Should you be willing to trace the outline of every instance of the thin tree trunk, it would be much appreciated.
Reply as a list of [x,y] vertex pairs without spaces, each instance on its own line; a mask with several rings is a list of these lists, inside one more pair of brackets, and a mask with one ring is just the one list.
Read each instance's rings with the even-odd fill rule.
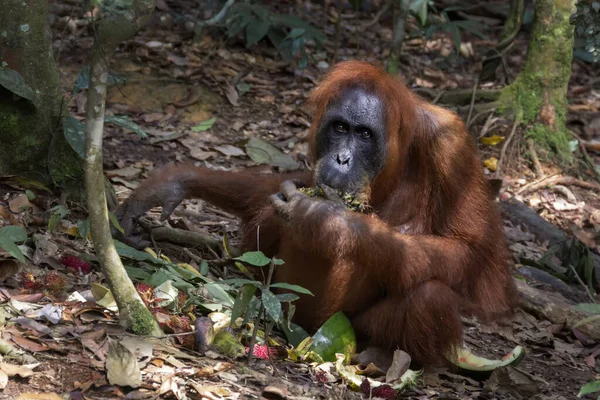
[[108,284],[119,309],[119,315],[121,324],[139,334],[158,336],[162,334],[159,325],[144,304],[127,274],[116,251],[110,230],[105,191],[102,156],[102,144],[106,94],[109,73],[108,64],[117,46],[124,40],[134,35],[149,19],[154,7],[154,0],[135,0],[131,7],[131,12],[104,16],[96,26],[96,32],[91,64],[86,114],[85,175],[87,200],[90,222],[90,229],[95,251]]

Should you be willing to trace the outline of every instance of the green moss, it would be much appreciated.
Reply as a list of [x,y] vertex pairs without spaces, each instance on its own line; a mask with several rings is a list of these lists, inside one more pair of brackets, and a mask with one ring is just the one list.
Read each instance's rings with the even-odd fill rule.
[[131,303],[130,308],[132,325],[131,330],[135,333],[139,335],[151,335],[154,331],[156,325],[156,321],[150,311],[142,304],[136,301]]
[[557,161],[565,163],[570,163],[572,160],[572,155],[570,151],[569,140],[565,129],[557,131],[552,130],[548,127],[540,123],[536,123],[531,128],[527,130],[526,135],[527,138],[532,138],[536,144],[538,146],[555,155]]

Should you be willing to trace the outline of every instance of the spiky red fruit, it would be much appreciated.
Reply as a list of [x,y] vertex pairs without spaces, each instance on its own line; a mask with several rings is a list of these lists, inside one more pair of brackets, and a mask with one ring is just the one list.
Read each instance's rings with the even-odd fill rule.
[[31,273],[22,273],[21,278],[21,282],[24,289],[31,290],[35,290],[40,288],[41,286],[41,282],[37,281],[35,276]]
[[372,393],[373,397],[377,397],[387,399],[394,399],[396,395],[396,390],[394,389],[389,385],[382,385],[373,389]]
[[[269,351],[271,355],[271,359],[277,355],[277,350],[274,348],[268,348],[266,345],[262,344],[256,344],[254,347],[253,356],[254,356],[260,359],[267,360],[269,359],[269,352],[268,354]],[[248,354],[251,348],[247,347],[246,348],[246,353]]]
[[60,260],[62,264],[68,268],[74,269],[77,273],[87,274],[91,271],[91,267],[90,263],[84,261],[78,257],[73,255],[64,255]]
[[360,392],[368,396],[369,394],[370,396],[370,384],[368,380],[369,379],[364,379],[361,384],[360,387]]
[[55,294],[59,293],[65,289],[66,285],[66,281],[64,277],[59,273],[55,271],[49,271],[44,278],[44,285],[50,292]]
[[369,396],[387,399],[394,399],[396,395],[396,390],[389,385],[383,385],[373,388],[372,393],[371,392],[371,386],[368,380],[364,379],[360,386],[360,390],[364,395]]

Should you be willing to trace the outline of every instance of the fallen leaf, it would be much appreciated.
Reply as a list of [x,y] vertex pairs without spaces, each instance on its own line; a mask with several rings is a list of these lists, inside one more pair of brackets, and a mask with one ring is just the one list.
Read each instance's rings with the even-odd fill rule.
[[239,102],[239,95],[236,89],[236,88],[231,85],[228,85],[225,90],[225,94],[228,100],[233,106],[237,106],[239,105],[238,100]]
[[190,156],[200,161],[204,161],[211,158],[216,156],[218,154],[215,152],[202,150],[202,149],[197,148],[190,151]]
[[490,170],[491,171],[496,171],[498,164],[498,160],[494,157],[493,157],[486,159],[484,162],[484,166]]
[[0,370],[0,389],[5,389],[8,383],[8,377],[7,375],[4,371]]
[[214,149],[227,156],[235,157],[238,156],[244,156],[247,154],[246,153],[237,147],[231,145],[225,144],[227,145],[223,145],[215,147]]
[[110,384],[120,386],[129,386],[133,388],[139,387],[142,382],[142,377],[136,357],[124,346],[117,341],[109,338],[109,349],[106,364],[107,376]]
[[17,365],[6,363],[0,363],[0,370],[5,373],[9,377],[19,376],[25,378],[33,375],[34,374],[33,370],[40,365],[39,363],[22,365]]
[[261,139],[255,138],[250,138],[250,139],[245,146],[247,154],[254,162],[259,163],[270,164],[283,170],[290,171],[297,170],[301,165],[288,154],[284,153],[271,144]]
[[494,135],[487,137],[482,137],[480,140],[481,143],[485,145],[496,145],[502,142],[505,138],[504,136]]

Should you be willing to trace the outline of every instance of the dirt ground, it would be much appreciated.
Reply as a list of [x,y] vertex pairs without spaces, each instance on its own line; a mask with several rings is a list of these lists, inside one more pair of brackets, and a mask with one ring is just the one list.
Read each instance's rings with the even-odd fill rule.
[[[108,123],[105,134],[104,167],[121,201],[155,166],[188,161],[226,170],[250,169],[258,171],[271,171],[271,166],[256,163],[243,151],[245,140],[257,137],[268,141],[306,167],[306,136],[312,118],[303,105],[307,95],[325,71],[337,46],[337,60],[358,58],[380,63],[386,59],[392,32],[390,18],[385,18],[367,29],[362,26],[376,14],[371,10],[344,9],[340,46],[335,45],[335,14],[326,12],[321,3],[313,3],[310,10],[305,5],[279,0],[270,5],[281,12],[291,11],[324,30],[328,37],[324,50],[314,50],[314,59],[304,71],[283,63],[271,46],[262,42],[248,50],[237,39],[226,40],[221,30],[211,28],[196,42],[182,20],[207,17],[192,1],[162,2],[150,25],[120,48],[111,63],[113,73],[128,80],[110,89],[107,114],[130,117],[150,135],[145,139],[130,131]],[[195,356],[172,361],[165,349],[145,368],[143,386],[132,393],[108,383],[100,354],[108,347],[103,334],[119,333],[112,320],[99,317],[83,322],[71,315],[68,335],[45,336],[27,326],[5,328],[3,338],[36,357],[40,363],[32,376],[11,378],[0,398],[13,399],[24,393],[60,393],[74,399],[180,397],[172,386],[160,394],[156,387],[166,385],[164,376],[159,379],[161,369],[192,398],[362,398],[341,383],[320,382],[307,365],[276,359],[273,364],[261,360],[246,369],[243,362]],[[517,345],[523,345],[528,353],[519,368],[498,374],[484,383],[441,369],[427,371],[422,385],[402,396],[412,399],[575,399],[580,387],[598,375],[595,358],[600,349],[592,335],[571,328],[566,322],[546,320],[530,310],[522,310],[503,325],[482,326],[475,321],[466,321],[466,342],[476,353],[490,357],[501,357]],[[525,203],[550,223],[584,243],[597,255],[600,236],[600,193],[589,187],[559,181],[559,191],[540,184],[527,191],[522,188],[539,181],[528,161],[523,133],[519,132],[503,158],[501,201],[515,200]],[[400,72],[409,86],[428,95],[458,89],[471,89],[481,66],[481,60],[501,32],[501,20],[486,15],[490,30],[485,41],[467,33],[462,38],[464,49],[456,55],[450,35],[438,33],[427,39],[417,34],[406,39]],[[69,95],[82,68],[88,63],[93,37],[90,26],[85,23],[79,7],[67,2],[49,1],[53,20],[54,49],[60,66],[62,89]],[[585,140],[600,140],[600,85],[596,70],[590,65],[575,59],[569,93],[569,127]],[[235,245],[239,235],[237,221],[227,214],[197,200],[187,200],[176,212],[170,223],[215,235],[227,234]],[[505,226],[519,274],[524,259],[539,261],[551,246],[526,227],[507,219]],[[486,89],[501,87],[516,76],[525,58],[528,32],[523,30],[506,60],[506,72],[500,72],[496,83],[484,85]],[[505,118],[481,116],[469,128],[474,137],[508,136],[513,122]],[[89,252],[89,247],[63,235],[49,235],[59,252]],[[588,181],[592,173],[584,167],[564,169],[544,164],[546,175],[558,174]],[[84,119],[86,90],[71,96],[68,109],[77,119]],[[564,294],[572,303],[591,302],[581,284],[573,282]],[[527,283],[545,293],[558,291],[557,286],[543,277],[527,275]],[[34,301],[32,293],[20,294],[18,284],[0,289],[0,297]],[[502,145],[485,145],[478,140],[482,161],[500,157]],[[0,189],[3,205],[24,192],[3,184]],[[191,262],[182,250],[172,245],[162,250],[182,262]],[[192,128],[213,117],[217,120],[209,130],[195,132]],[[99,275],[87,282],[77,281],[74,287],[85,290]],[[56,265],[39,264],[37,271],[56,269]],[[449,108],[468,113],[468,107],[449,104]],[[65,219],[76,222],[76,210]],[[484,169],[490,178],[497,178],[492,170]],[[600,165],[598,153],[589,155]],[[43,227],[35,229],[37,233],[47,233]],[[53,398],[30,395],[21,398]],[[212,373],[199,373],[212,367]]]

